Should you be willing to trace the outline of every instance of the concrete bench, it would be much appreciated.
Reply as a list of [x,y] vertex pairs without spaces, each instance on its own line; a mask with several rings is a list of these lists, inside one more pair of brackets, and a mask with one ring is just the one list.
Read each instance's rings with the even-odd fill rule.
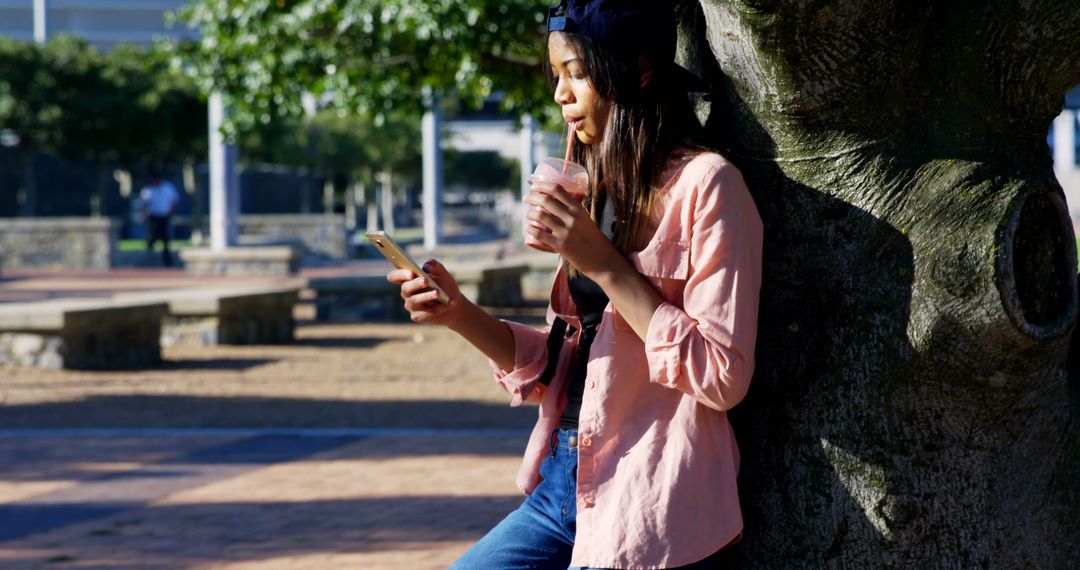
[[208,248],[187,248],[180,251],[179,255],[184,264],[186,272],[193,275],[273,276],[280,277],[289,275],[298,271],[302,254],[298,249],[289,246],[269,247],[231,247],[219,252]]
[[68,217],[36,217],[32,218],[0,218],[0,247],[5,250],[4,269],[32,268],[51,269],[110,269],[121,227],[120,221],[102,218]]
[[433,257],[444,263],[462,284],[463,294],[483,305],[507,307],[520,305],[523,299],[531,301],[548,299],[551,285],[558,268],[558,255],[531,250],[516,240],[468,244],[444,244],[433,250],[428,250],[419,244],[407,247],[409,254],[419,262]]
[[492,262],[447,262],[447,269],[454,277],[463,295],[481,306],[505,307],[519,306],[523,304],[522,279],[529,271],[529,266],[525,264],[513,264]]
[[313,318],[318,321],[344,322],[381,321],[409,321],[408,313],[404,309],[399,287],[388,282],[383,274],[382,275],[356,276],[313,278],[308,280],[305,296],[310,303],[314,305]]
[[[410,317],[404,309],[399,287],[388,282],[384,274],[376,275],[312,278],[307,281],[307,289],[302,296],[305,302],[313,305],[314,311],[308,311],[316,321],[347,322],[380,321],[407,321]],[[471,300],[485,306],[508,307],[523,305],[522,277],[530,271],[527,264],[504,264],[488,261],[484,262],[456,262],[448,264],[448,269],[455,278],[463,294]]]
[[438,259],[446,264],[459,263],[477,263],[499,261],[516,249],[515,243],[504,241],[463,244],[443,244],[431,250],[427,249],[421,244],[413,244],[406,247],[407,253],[420,263],[430,258]]
[[530,251],[514,257],[514,263],[525,263],[530,268],[522,280],[523,295],[526,300],[536,301],[540,300],[545,301],[549,299],[551,288],[559,267],[559,257],[554,254],[534,251]]
[[0,367],[36,367],[50,369],[86,369],[111,370],[144,368],[161,362],[159,338],[162,318],[168,309],[164,303],[147,301],[123,301],[96,299],[70,299],[0,305]]
[[166,303],[169,313],[163,317],[160,338],[162,346],[182,344],[207,345],[229,344],[233,345],[274,344],[290,342],[294,339],[295,322],[293,311],[300,293],[300,287],[232,287],[165,290],[123,294],[116,296],[117,301],[149,300]]

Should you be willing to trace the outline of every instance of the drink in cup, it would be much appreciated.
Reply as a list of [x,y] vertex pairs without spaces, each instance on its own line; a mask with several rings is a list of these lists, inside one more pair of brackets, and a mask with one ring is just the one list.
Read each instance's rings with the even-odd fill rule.
[[576,199],[582,200],[588,195],[588,175],[586,169],[581,165],[558,158],[550,157],[540,162],[528,180],[532,185],[541,185],[548,184],[561,186]]
[[[550,157],[540,162],[528,180],[533,187],[560,186],[578,200],[584,200],[588,194],[588,175],[586,169],[581,165],[558,158]],[[539,243],[527,234],[524,239],[527,246],[534,247]],[[529,221],[528,223],[535,226],[535,222]]]

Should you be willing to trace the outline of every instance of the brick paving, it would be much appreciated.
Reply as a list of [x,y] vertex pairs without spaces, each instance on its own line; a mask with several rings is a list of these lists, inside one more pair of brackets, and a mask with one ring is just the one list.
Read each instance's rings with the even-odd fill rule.
[[0,369],[0,569],[209,569],[444,568],[522,500],[513,482],[536,408],[509,408],[506,395],[492,383],[486,360],[459,337],[439,328],[408,324],[306,325],[299,327],[296,343],[278,346],[165,347],[163,366],[131,372],[101,372]]
[[[521,501],[513,480],[536,408],[509,409],[506,395],[492,384],[486,360],[467,343],[444,329],[407,324],[305,324],[297,329],[297,342],[279,346],[164,347],[162,366],[128,373],[0,369],[0,569],[211,569],[444,568]],[[0,280],[0,303],[77,296],[105,296],[132,290],[236,284],[244,279],[195,278],[171,269],[127,269],[97,272],[5,272]],[[383,273],[387,266],[379,261],[310,269],[295,278]],[[535,323],[537,315],[527,311],[517,319]]]
[[297,433],[184,433],[122,435],[22,434],[7,430],[0,437],[0,519],[0,568],[154,569],[444,568],[522,500],[512,481],[527,435],[519,432],[440,432],[308,435]]

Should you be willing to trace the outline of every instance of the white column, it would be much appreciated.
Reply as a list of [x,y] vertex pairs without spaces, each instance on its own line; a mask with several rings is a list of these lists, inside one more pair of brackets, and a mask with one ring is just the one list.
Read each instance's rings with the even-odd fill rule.
[[537,132],[535,122],[531,116],[525,116],[522,120],[522,128],[519,134],[520,192],[512,214],[513,218],[510,222],[511,233],[521,239],[525,239],[526,226],[524,222],[527,208],[523,200],[528,193],[530,188],[529,178],[534,170],[536,158],[536,144]]
[[535,149],[536,129],[535,122],[531,116],[525,116],[522,120],[522,129],[520,133],[520,168],[521,172],[520,184],[521,190],[520,195],[523,199],[528,192],[530,186],[528,179],[531,175],[535,166]]
[[34,41],[37,43],[45,43],[47,40],[47,4],[46,0],[33,0],[33,7]]
[[424,115],[422,121],[423,147],[423,201],[422,206],[424,222],[424,248],[430,250],[436,249],[441,241],[441,229],[442,161],[442,153],[440,139],[442,125],[441,104],[438,98],[428,96],[428,110]]
[[238,217],[240,210],[239,179],[237,167],[237,150],[235,146],[227,145],[221,132],[221,126],[225,117],[224,101],[221,93],[215,93],[210,96],[208,104],[209,109],[210,211],[210,227],[211,249],[219,252],[237,244]]

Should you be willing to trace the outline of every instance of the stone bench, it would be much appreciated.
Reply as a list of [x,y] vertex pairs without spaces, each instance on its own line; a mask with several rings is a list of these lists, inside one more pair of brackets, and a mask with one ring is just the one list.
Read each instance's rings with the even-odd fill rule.
[[291,342],[294,338],[295,322],[292,311],[299,297],[300,287],[242,287],[166,290],[122,294],[114,297],[119,300],[151,300],[166,303],[169,313],[163,317],[160,338],[162,346],[182,344],[205,345],[229,344],[234,345],[275,344]]
[[121,301],[110,299],[64,299],[26,303],[0,304],[0,367],[36,367],[50,369],[84,369],[113,370],[142,368],[160,363],[161,357],[159,340],[162,318],[168,310],[164,303],[147,301]]
[[515,244],[505,241],[492,241],[479,243],[461,244],[444,244],[432,249],[427,249],[421,244],[412,244],[406,247],[407,253],[420,264],[431,258],[437,259],[446,264],[459,263],[477,263],[499,261],[515,250]]
[[231,247],[221,251],[204,248],[187,248],[179,251],[179,255],[184,264],[186,272],[193,275],[264,276],[282,277],[298,272],[302,255],[301,250],[288,246],[267,247]]
[[409,315],[404,309],[399,287],[388,282],[383,274],[369,276],[355,276],[312,278],[308,280],[305,296],[314,307],[313,318],[318,321],[343,322],[381,321],[409,321]]
[[514,263],[525,263],[529,269],[522,281],[523,295],[526,300],[546,302],[549,298],[552,285],[559,268],[559,257],[554,254],[532,251],[514,256]]
[[530,270],[529,265],[518,263],[495,263],[490,262],[447,262],[447,269],[454,277],[464,296],[481,306],[504,307],[520,306],[524,303],[522,284],[522,279]]
[[119,221],[103,218],[61,217],[37,217],[33,218],[0,218],[0,246],[4,251],[3,262],[5,269],[33,268],[66,270],[87,269],[107,269],[111,267],[121,226]]
[[301,249],[326,258],[340,260],[354,257],[354,248],[351,242],[344,215],[310,214],[246,214],[239,217],[238,222],[241,244],[248,240],[268,240],[272,242],[294,242],[300,245]]
[[[433,250],[427,250],[420,244],[409,246],[407,250],[411,257],[421,262],[430,258],[438,259],[448,267],[459,281],[468,285],[463,287],[463,293],[475,301],[480,297],[485,305],[507,307],[520,305],[522,298],[526,301],[547,300],[558,266],[559,256],[529,249],[517,241],[509,240],[469,244],[444,244]],[[487,271],[482,286],[479,271]],[[520,280],[520,284],[515,285],[515,280]],[[523,272],[518,266],[526,267]]]
[[[313,310],[307,312],[314,320],[336,322],[389,321],[408,321],[410,316],[404,309],[399,287],[388,282],[384,274],[373,275],[311,278],[307,283],[307,288],[302,295],[304,302],[313,306]],[[485,306],[504,307],[521,306],[524,302],[522,292],[522,278],[531,270],[527,264],[502,264],[489,262],[456,262],[448,264],[448,269],[455,278],[463,294],[472,301]]]

